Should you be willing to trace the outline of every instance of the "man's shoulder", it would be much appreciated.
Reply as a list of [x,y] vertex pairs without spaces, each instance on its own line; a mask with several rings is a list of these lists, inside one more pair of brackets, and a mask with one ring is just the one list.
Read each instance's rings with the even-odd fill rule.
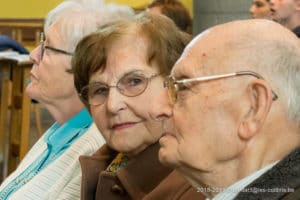
[[300,187],[299,187],[292,192],[283,197],[282,200],[299,200],[300,198]]
[[[250,200],[253,199],[258,199],[258,197],[261,199],[284,199],[285,196],[293,196],[299,194],[300,180],[300,147],[299,147],[293,151],[272,168],[265,173],[246,187],[245,191],[248,192],[240,193],[235,199],[241,199],[246,198]],[[297,198],[300,199],[300,196]]]

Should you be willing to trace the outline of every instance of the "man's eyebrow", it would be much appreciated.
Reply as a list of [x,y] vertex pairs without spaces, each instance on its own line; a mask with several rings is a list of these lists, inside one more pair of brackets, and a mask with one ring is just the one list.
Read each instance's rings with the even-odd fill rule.
[[171,75],[175,80],[179,80],[189,78],[191,77],[187,77],[189,76],[183,74],[181,69],[177,70],[172,72],[174,73],[171,73]]
[[176,80],[181,80],[191,78],[184,75],[179,75],[181,76],[174,76],[173,78]]

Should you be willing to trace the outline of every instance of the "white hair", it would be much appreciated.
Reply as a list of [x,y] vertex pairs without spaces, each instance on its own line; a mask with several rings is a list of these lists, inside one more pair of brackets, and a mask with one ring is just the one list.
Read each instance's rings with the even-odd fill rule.
[[264,76],[265,79],[270,83],[273,90],[278,94],[279,98],[278,100],[282,102],[286,107],[289,119],[295,122],[300,126],[300,48],[300,41],[294,33],[277,23],[272,22],[268,20],[261,20],[258,19],[254,20],[249,20],[250,23],[245,23],[239,21],[234,23],[238,23],[236,32],[238,32],[229,43],[231,51],[234,51],[233,55],[242,59],[245,66],[237,66],[237,70],[254,70]]
[[106,4],[101,0],[68,0],[70,1],[65,1],[60,4],[48,13],[48,16],[46,17],[44,29],[45,33],[47,33],[48,28],[55,23],[59,23],[61,36],[64,41],[66,45],[65,49],[72,52],[74,51],[77,44],[83,37],[97,30],[101,26],[109,22],[123,18],[128,18],[134,15],[134,10],[128,7],[115,4]]

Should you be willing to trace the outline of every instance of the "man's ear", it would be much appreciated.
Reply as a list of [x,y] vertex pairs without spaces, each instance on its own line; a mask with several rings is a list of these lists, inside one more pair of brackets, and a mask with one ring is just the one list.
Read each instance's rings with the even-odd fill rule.
[[249,112],[245,113],[244,117],[239,126],[238,131],[239,135],[242,139],[247,140],[254,136],[261,128],[262,127],[267,116],[270,110],[272,103],[272,91],[270,87],[265,80],[258,79],[251,81],[247,88],[248,99],[250,103],[248,104],[249,106],[248,111]]

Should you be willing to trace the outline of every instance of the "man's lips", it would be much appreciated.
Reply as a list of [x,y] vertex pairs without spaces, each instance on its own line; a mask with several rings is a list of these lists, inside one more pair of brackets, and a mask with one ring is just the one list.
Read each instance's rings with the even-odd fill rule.
[[117,130],[126,129],[124,128],[129,128],[137,124],[138,123],[140,122],[123,122],[125,123],[114,124],[112,127],[112,129]]
[[166,132],[162,134],[162,137],[172,137],[176,138],[174,134],[169,132]]
[[275,12],[275,9],[271,8],[270,11],[271,9],[271,14],[275,14],[276,10]]

